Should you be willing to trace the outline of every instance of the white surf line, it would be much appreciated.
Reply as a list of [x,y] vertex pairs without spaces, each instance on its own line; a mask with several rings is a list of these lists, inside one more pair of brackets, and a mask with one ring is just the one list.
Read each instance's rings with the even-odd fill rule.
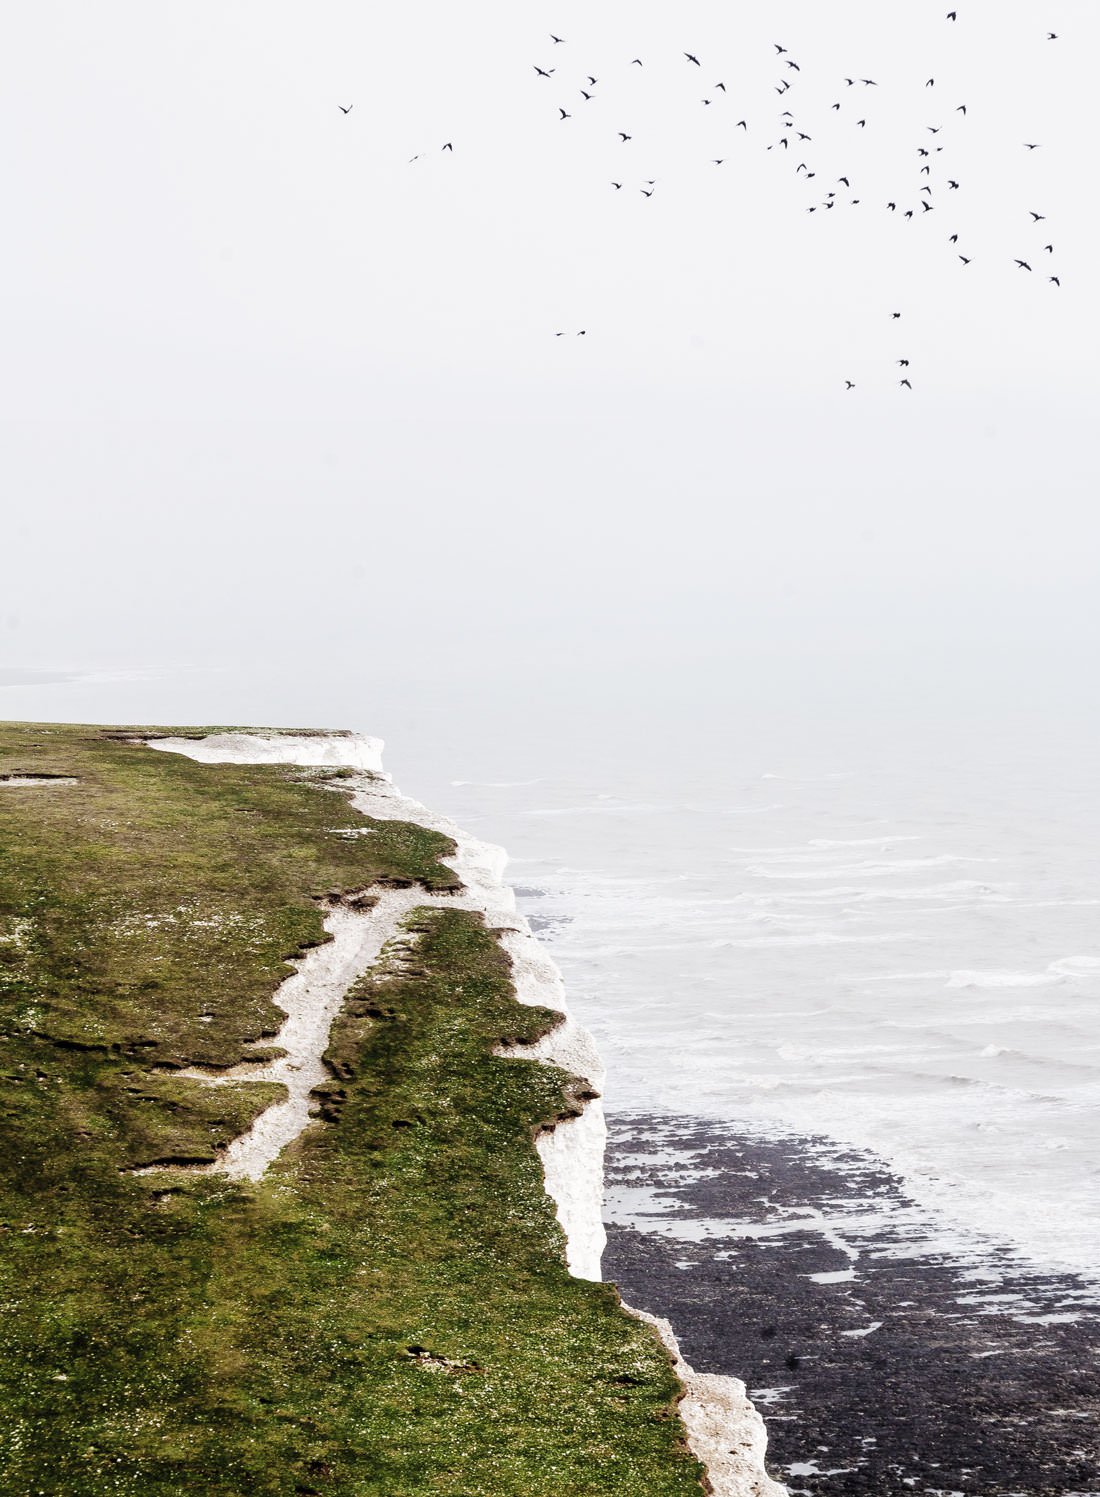
[[[602,1212],[606,1127],[600,1095],[606,1072],[591,1035],[569,1013],[561,974],[515,907],[514,891],[502,881],[508,855],[500,848],[469,836],[448,819],[401,795],[381,768],[382,741],[349,734],[317,735],[217,734],[200,740],[164,738],[146,741],[151,748],[182,753],[204,762],[261,762],[349,766],[365,771],[358,779],[342,783],[353,788],[352,807],[373,819],[410,821],[440,832],[455,841],[456,854],[446,860],[465,886],[460,895],[431,895],[422,890],[397,891],[411,898],[410,908],[436,904],[479,911],[512,961],[512,978],[517,1001],[560,1011],[562,1022],[532,1045],[497,1051],[510,1058],[549,1062],[586,1082],[592,1093],[580,1115],[543,1130],[534,1143],[543,1166],[545,1186],[565,1235],[567,1264],[574,1277],[599,1281],[606,1237]],[[654,1327],[668,1350],[686,1394],[678,1406],[690,1450],[707,1469],[712,1497],[787,1497],[787,1489],[770,1478],[765,1471],[766,1427],[738,1378],[695,1373],[683,1359],[669,1323],[624,1305],[626,1312]]]

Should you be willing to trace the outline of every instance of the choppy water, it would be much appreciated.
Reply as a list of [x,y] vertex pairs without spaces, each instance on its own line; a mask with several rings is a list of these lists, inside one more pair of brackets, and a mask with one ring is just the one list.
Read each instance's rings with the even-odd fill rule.
[[[816,1136],[866,1148],[901,1176],[944,1233],[980,1231],[1037,1263],[1100,1275],[1100,811],[1095,791],[1097,739],[1082,725],[985,720],[951,733],[932,723],[876,724],[875,732],[728,729],[702,715],[672,751],[611,730],[592,717],[582,754],[517,742],[515,779],[462,780],[415,788],[470,829],[509,848],[520,899],[563,969],[575,1009],[594,1030],[608,1064],[608,1110],[709,1117],[769,1135]],[[495,765],[508,761],[498,741]]]

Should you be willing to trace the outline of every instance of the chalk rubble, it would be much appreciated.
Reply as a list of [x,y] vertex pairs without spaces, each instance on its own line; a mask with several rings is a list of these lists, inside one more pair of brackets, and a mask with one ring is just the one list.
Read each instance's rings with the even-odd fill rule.
[[[508,857],[503,849],[481,841],[399,792],[382,769],[382,740],[352,734],[225,733],[200,738],[169,737],[146,740],[150,748],[180,753],[204,763],[287,763],[302,766],[350,767],[363,773],[346,782],[353,808],[374,819],[411,821],[451,837],[457,852],[448,862],[465,886],[456,896],[419,890],[372,890],[379,900],[370,911],[337,910],[324,922],[334,941],[307,954],[275,995],[289,1019],[273,1042],[290,1051],[289,1062],[246,1068],[249,1079],[278,1079],[290,1089],[290,1100],[270,1108],[213,1168],[256,1178],[309,1120],[309,1099],[333,1018],[350,983],[379,960],[408,910],[428,905],[477,910],[510,958],[517,1001],[558,1011],[562,1021],[532,1046],[499,1047],[501,1056],[556,1065],[584,1083],[583,1108],[540,1133],[534,1143],[543,1165],[545,1184],[566,1238],[567,1263],[573,1276],[599,1282],[606,1235],[602,1221],[603,1173],[606,1127],[600,1093],[606,1073],[592,1037],[570,1014],[560,973],[516,909],[513,890],[502,880]],[[626,1311],[655,1328],[669,1352],[685,1392],[678,1408],[691,1450],[706,1467],[713,1497],[785,1497],[787,1489],[769,1478],[763,1466],[767,1440],[764,1422],[737,1378],[696,1373],[683,1358],[669,1322],[623,1304]],[[309,1031],[304,1048],[297,1045],[295,1025]]]

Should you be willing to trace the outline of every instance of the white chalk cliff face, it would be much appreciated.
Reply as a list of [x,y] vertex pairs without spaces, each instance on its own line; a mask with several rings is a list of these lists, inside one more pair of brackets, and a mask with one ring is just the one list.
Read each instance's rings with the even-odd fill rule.
[[[289,1099],[268,1109],[210,1170],[257,1179],[277,1155],[307,1124],[312,1112],[309,1092],[327,1076],[321,1062],[332,1022],[350,985],[401,940],[401,921],[411,909],[431,904],[480,911],[511,959],[516,999],[560,1012],[563,1021],[533,1045],[499,1050],[506,1057],[553,1064],[584,1082],[587,1095],[580,1113],[542,1131],[536,1141],[547,1189],[566,1237],[567,1266],[575,1277],[599,1281],[606,1236],[602,1220],[603,1170],[606,1128],[600,1094],[605,1072],[591,1035],[569,1014],[560,973],[515,907],[514,892],[502,879],[508,857],[502,849],[468,836],[452,823],[400,794],[382,771],[382,740],[350,734],[313,735],[228,733],[198,739],[165,737],[147,740],[149,748],[183,754],[204,763],[273,763],[354,768],[362,773],[350,782],[353,808],[374,819],[411,821],[453,838],[458,852],[448,862],[465,886],[458,895],[377,888],[367,891],[376,901],[371,909],[333,911],[324,924],[334,940],[308,953],[274,996],[289,1018],[272,1043],[287,1050],[287,1056],[264,1067],[239,1068],[252,1080],[275,1079],[289,1088]],[[764,1472],[765,1426],[738,1379],[695,1373],[683,1360],[668,1322],[638,1311],[628,1311],[656,1328],[672,1356],[686,1393],[679,1407],[691,1450],[706,1467],[713,1497],[782,1497],[786,1490]],[[194,1073],[194,1079],[220,1084],[237,1079],[235,1073]]]

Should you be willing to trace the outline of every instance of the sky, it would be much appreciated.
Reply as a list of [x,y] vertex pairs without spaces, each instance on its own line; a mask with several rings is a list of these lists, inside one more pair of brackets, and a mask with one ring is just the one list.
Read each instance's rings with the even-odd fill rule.
[[9,15],[0,72],[5,220],[0,426],[4,559],[0,600],[0,716],[91,720],[310,723],[410,734],[446,698],[451,720],[550,693],[560,713],[607,694],[705,692],[717,677],[784,692],[842,680],[852,696],[935,676],[965,699],[977,676],[1010,697],[1065,671],[1072,690],[1096,663],[1099,545],[1092,97],[1100,15],[1091,0],[959,0],[954,24],[941,0],[694,4],[517,5],[206,3],[39,2]]

